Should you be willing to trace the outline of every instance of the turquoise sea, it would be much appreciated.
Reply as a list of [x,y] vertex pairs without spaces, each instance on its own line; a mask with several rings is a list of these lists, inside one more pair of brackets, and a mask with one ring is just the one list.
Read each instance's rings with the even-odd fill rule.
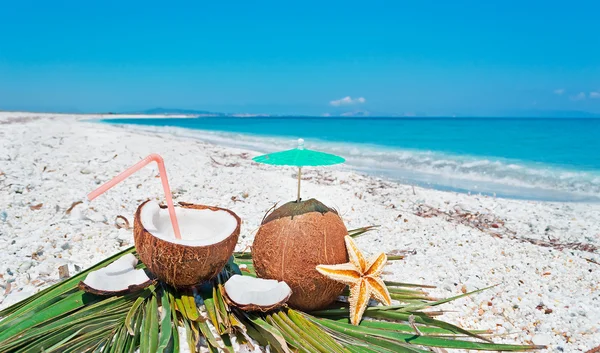
[[440,189],[493,195],[516,198],[567,201],[600,201],[600,119],[552,118],[426,118],[330,117],[215,117],[152,119],[129,119],[125,117],[103,121],[107,123],[182,128],[177,133],[200,138],[221,144],[268,152],[295,147],[295,139],[305,138],[307,148],[329,151],[346,157],[349,166],[360,171],[412,184]]

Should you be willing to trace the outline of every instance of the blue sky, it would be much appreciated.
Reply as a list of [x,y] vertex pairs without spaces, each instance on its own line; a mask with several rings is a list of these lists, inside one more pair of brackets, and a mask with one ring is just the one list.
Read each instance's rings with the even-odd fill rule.
[[577,110],[600,113],[600,31],[598,21],[600,1],[559,2],[555,1],[339,1],[225,1],[221,2],[89,1],[5,1],[0,7],[0,109],[103,111],[124,111],[163,107],[204,109],[231,112],[322,114],[356,110],[367,110],[378,113],[424,113],[430,115],[500,115],[542,110]]

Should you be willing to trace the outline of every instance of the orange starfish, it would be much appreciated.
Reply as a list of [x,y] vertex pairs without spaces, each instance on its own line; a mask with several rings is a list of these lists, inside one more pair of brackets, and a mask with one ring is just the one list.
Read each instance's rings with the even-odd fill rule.
[[383,280],[378,276],[380,276],[387,261],[387,256],[383,253],[374,257],[368,262],[357,247],[355,241],[349,236],[345,236],[345,242],[350,262],[336,265],[319,265],[315,268],[323,275],[350,286],[350,294],[349,298],[350,308],[350,320],[353,325],[358,325],[367,306],[370,298],[372,298],[387,305],[391,305],[391,298]]

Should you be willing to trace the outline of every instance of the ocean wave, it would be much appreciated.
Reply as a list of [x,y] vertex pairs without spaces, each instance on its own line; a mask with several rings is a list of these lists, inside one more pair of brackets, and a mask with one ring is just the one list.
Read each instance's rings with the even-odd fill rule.
[[[306,142],[306,147],[340,155],[346,158],[348,167],[369,174],[388,178],[403,182],[422,186],[455,191],[481,193],[506,197],[558,201],[585,201],[596,202],[600,201],[600,173],[592,171],[579,171],[546,164],[490,157],[458,155],[429,151],[398,149],[366,144],[343,143],[312,140]],[[155,132],[167,132],[178,136],[195,138],[206,142],[251,150],[264,153],[296,147],[296,141],[290,138],[188,129],[176,127],[134,125],[134,129]]]

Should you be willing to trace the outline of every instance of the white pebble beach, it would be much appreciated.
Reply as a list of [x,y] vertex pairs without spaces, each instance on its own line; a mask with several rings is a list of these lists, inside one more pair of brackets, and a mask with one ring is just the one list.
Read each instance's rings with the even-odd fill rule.
[[[491,329],[495,342],[548,345],[547,352],[584,352],[600,345],[600,203],[563,203],[506,199],[414,187],[358,173],[346,166],[303,169],[303,199],[313,197],[338,210],[348,229],[371,225],[381,226],[355,239],[368,255],[382,252],[405,255],[404,259],[390,262],[382,276],[387,280],[435,285],[430,294],[442,298],[490,286],[486,291],[442,305],[443,319],[469,329]],[[72,275],[132,245],[134,236],[121,216],[132,225],[135,209],[145,200],[165,201],[156,166],[150,165],[90,203],[77,205],[67,213],[73,202],[83,200],[86,194],[151,153],[158,153],[164,158],[174,200],[223,207],[233,210],[243,221],[237,250],[247,250],[264,215],[274,204],[293,200],[296,190],[296,169],[255,164],[251,159],[257,152],[215,145],[202,140],[201,132],[195,138],[176,135],[166,131],[142,131],[130,126],[117,126],[86,121],[108,116],[0,112],[0,310],[59,281],[59,266],[67,265]]]

